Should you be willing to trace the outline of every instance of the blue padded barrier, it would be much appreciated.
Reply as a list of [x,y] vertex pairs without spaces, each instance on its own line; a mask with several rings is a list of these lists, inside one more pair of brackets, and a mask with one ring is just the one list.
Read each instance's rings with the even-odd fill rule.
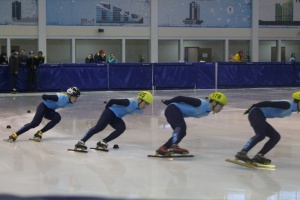
[[111,63],[113,64],[109,64],[109,89],[113,89],[111,90],[118,89],[152,89],[152,64],[150,63]]
[[97,63],[78,64],[74,63],[64,63],[66,64],[62,64],[61,77],[61,87],[63,91],[72,86],[76,86],[82,90],[107,90],[108,88],[108,81],[107,64]]
[[154,83],[153,83],[156,89],[174,89],[195,88],[196,84],[196,68],[194,63],[154,63],[153,66],[153,71]]
[[11,86],[10,71],[8,66],[6,65],[0,65],[0,91],[10,91],[12,90]]
[[295,86],[299,86],[300,84],[300,62],[296,63],[298,62],[294,63],[294,67],[295,65],[294,70],[294,84]]
[[62,70],[62,65],[60,64],[43,64],[39,66],[37,72],[37,83],[38,91],[62,91],[62,78],[61,74]]
[[[157,89],[215,88],[215,63],[118,63],[110,64],[94,63],[88,64],[82,63],[72,64],[44,64],[39,66],[37,72],[37,77],[38,91],[64,91],[69,87],[74,85],[83,90],[96,90],[137,89],[152,89],[152,85]],[[218,64],[218,73],[217,82],[218,88],[269,87],[278,87],[282,86],[289,87],[300,85],[300,63],[261,62],[253,63],[243,63],[223,62]],[[7,65],[0,65],[0,91],[11,91],[11,86],[9,69]],[[26,66],[19,65],[19,69],[17,85],[19,91],[27,91],[28,87],[28,76]]]
[[294,71],[295,65],[292,63],[282,63],[279,62],[275,63],[259,63],[258,72],[257,77],[258,75],[258,86],[290,86],[294,85]]
[[215,63],[194,63],[196,68],[196,88],[199,89],[210,89],[215,88]]
[[225,63],[218,63],[218,86],[223,87],[221,88],[228,87],[256,87],[257,85],[257,65],[256,65],[252,63],[240,63],[229,62]]

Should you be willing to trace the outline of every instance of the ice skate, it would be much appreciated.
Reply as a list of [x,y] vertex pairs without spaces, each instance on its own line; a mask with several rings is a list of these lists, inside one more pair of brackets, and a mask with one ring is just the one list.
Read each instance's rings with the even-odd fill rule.
[[82,141],[78,141],[77,145],[76,143],[74,149],[68,149],[68,151],[72,151],[85,153],[89,152],[87,150],[87,148],[84,142]]
[[175,154],[181,154],[185,155],[189,154],[189,151],[185,149],[179,147],[178,144],[173,144],[170,149],[169,151]]
[[18,136],[16,133],[12,133],[14,134],[10,135],[8,139],[3,139],[6,141],[11,143],[15,142]]
[[170,156],[172,153],[168,151],[166,147],[164,146],[159,147],[156,151],[156,155],[159,156],[157,155],[166,156]]
[[77,149],[81,150],[79,149],[83,150],[86,150],[87,148],[87,147],[83,141],[78,141],[78,142],[75,146],[76,151]]
[[271,160],[266,158],[260,153],[258,154],[252,158],[252,162],[255,163],[261,164],[264,165],[269,165],[271,162]]
[[108,145],[104,140],[100,140],[97,144],[96,148],[101,149],[107,149]]
[[248,157],[246,152],[242,151],[241,151],[239,152],[235,155],[235,157],[236,159],[247,163],[251,163],[252,162],[250,158]]
[[42,131],[38,131],[34,136],[33,138],[29,138],[29,139],[37,142],[41,142],[42,136]]

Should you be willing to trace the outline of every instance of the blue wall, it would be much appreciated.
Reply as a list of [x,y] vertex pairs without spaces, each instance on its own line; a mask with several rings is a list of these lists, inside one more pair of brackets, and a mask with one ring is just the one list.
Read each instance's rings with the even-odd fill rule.
[[[239,63],[228,62],[224,63],[217,63],[216,69],[216,63],[125,63],[103,64],[94,63],[88,64],[71,64],[67,63],[61,64],[44,64],[38,67],[37,73],[38,91],[63,91],[72,86],[76,86],[83,90],[118,90],[163,89],[170,89],[215,88],[217,83],[217,88],[234,88],[257,87],[278,87],[283,86],[287,87],[300,85],[300,63],[269,63]],[[0,92],[11,91],[9,68],[5,65],[0,65]],[[17,89],[21,91],[26,91],[28,87],[27,69],[24,65],[19,67]]]

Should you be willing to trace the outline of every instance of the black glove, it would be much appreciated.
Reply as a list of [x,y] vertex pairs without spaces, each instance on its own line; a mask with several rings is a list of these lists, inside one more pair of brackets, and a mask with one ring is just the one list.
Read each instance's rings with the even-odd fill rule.
[[46,100],[46,95],[44,93],[42,96],[42,99],[46,101],[47,99]]
[[254,106],[252,105],[251,107],[246,110],[243,114],[244,115],[248,114],[250,111]]
[[169,105],[171,103],[170,100],[161,100],[162,103],[166,105]]

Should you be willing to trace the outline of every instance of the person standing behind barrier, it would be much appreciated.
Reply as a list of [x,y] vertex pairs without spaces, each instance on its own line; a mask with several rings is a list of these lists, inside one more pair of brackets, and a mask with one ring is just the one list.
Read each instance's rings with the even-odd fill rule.
[[109,63],[118,63],[118,61],[115,56],[114,53],[110,53],[110,54],[107,61]]
[[20,52],[19,57],[19,64],[24,65],[26,65],[26,63],[29,57],[26,55],[26,52],[23,48]]
[[29,53],[29,57],[26,63],[26,64],[28,71],[28,92],[31,92],[32,90],[32,83],[34,87],[34,89],[33,91],[37,92],[37,80],[36,78],[38,61],[36,56],[35,58],[35,55],[33,51],[30,51]]
[[7,55],[6,53],[1,53],[0,58],[0,65],[7,65],[8,64],[8,60]]
[[94,61],[97,63],[106,63],[106,53],[105,55],[104,50],[100,50],[99,52],[94,55]]
[[94,63],[94,59],[93,54],[89,54],[85,59],[85,63]]
[[296,62],[296,58],[295,53],[292,53],[290,58],[290,62]]
[[14,51],[10,57],[9,60],[9,64],[11,79],[12,92],[10,93],[15,94],[19,91],[17,91],[17,86],[18,70],[19,63],[18,59],[19,53],[16,51]]
[[232,62],[244,62],[244,54],[243,50],[238,51],[240,52],[235,53],[232,59]]
[[45,56],[43,56],[43,52],[42,51],[38,51],[38,55],[36,56],[37,60],[37,67],[41,64],[45,63]]

